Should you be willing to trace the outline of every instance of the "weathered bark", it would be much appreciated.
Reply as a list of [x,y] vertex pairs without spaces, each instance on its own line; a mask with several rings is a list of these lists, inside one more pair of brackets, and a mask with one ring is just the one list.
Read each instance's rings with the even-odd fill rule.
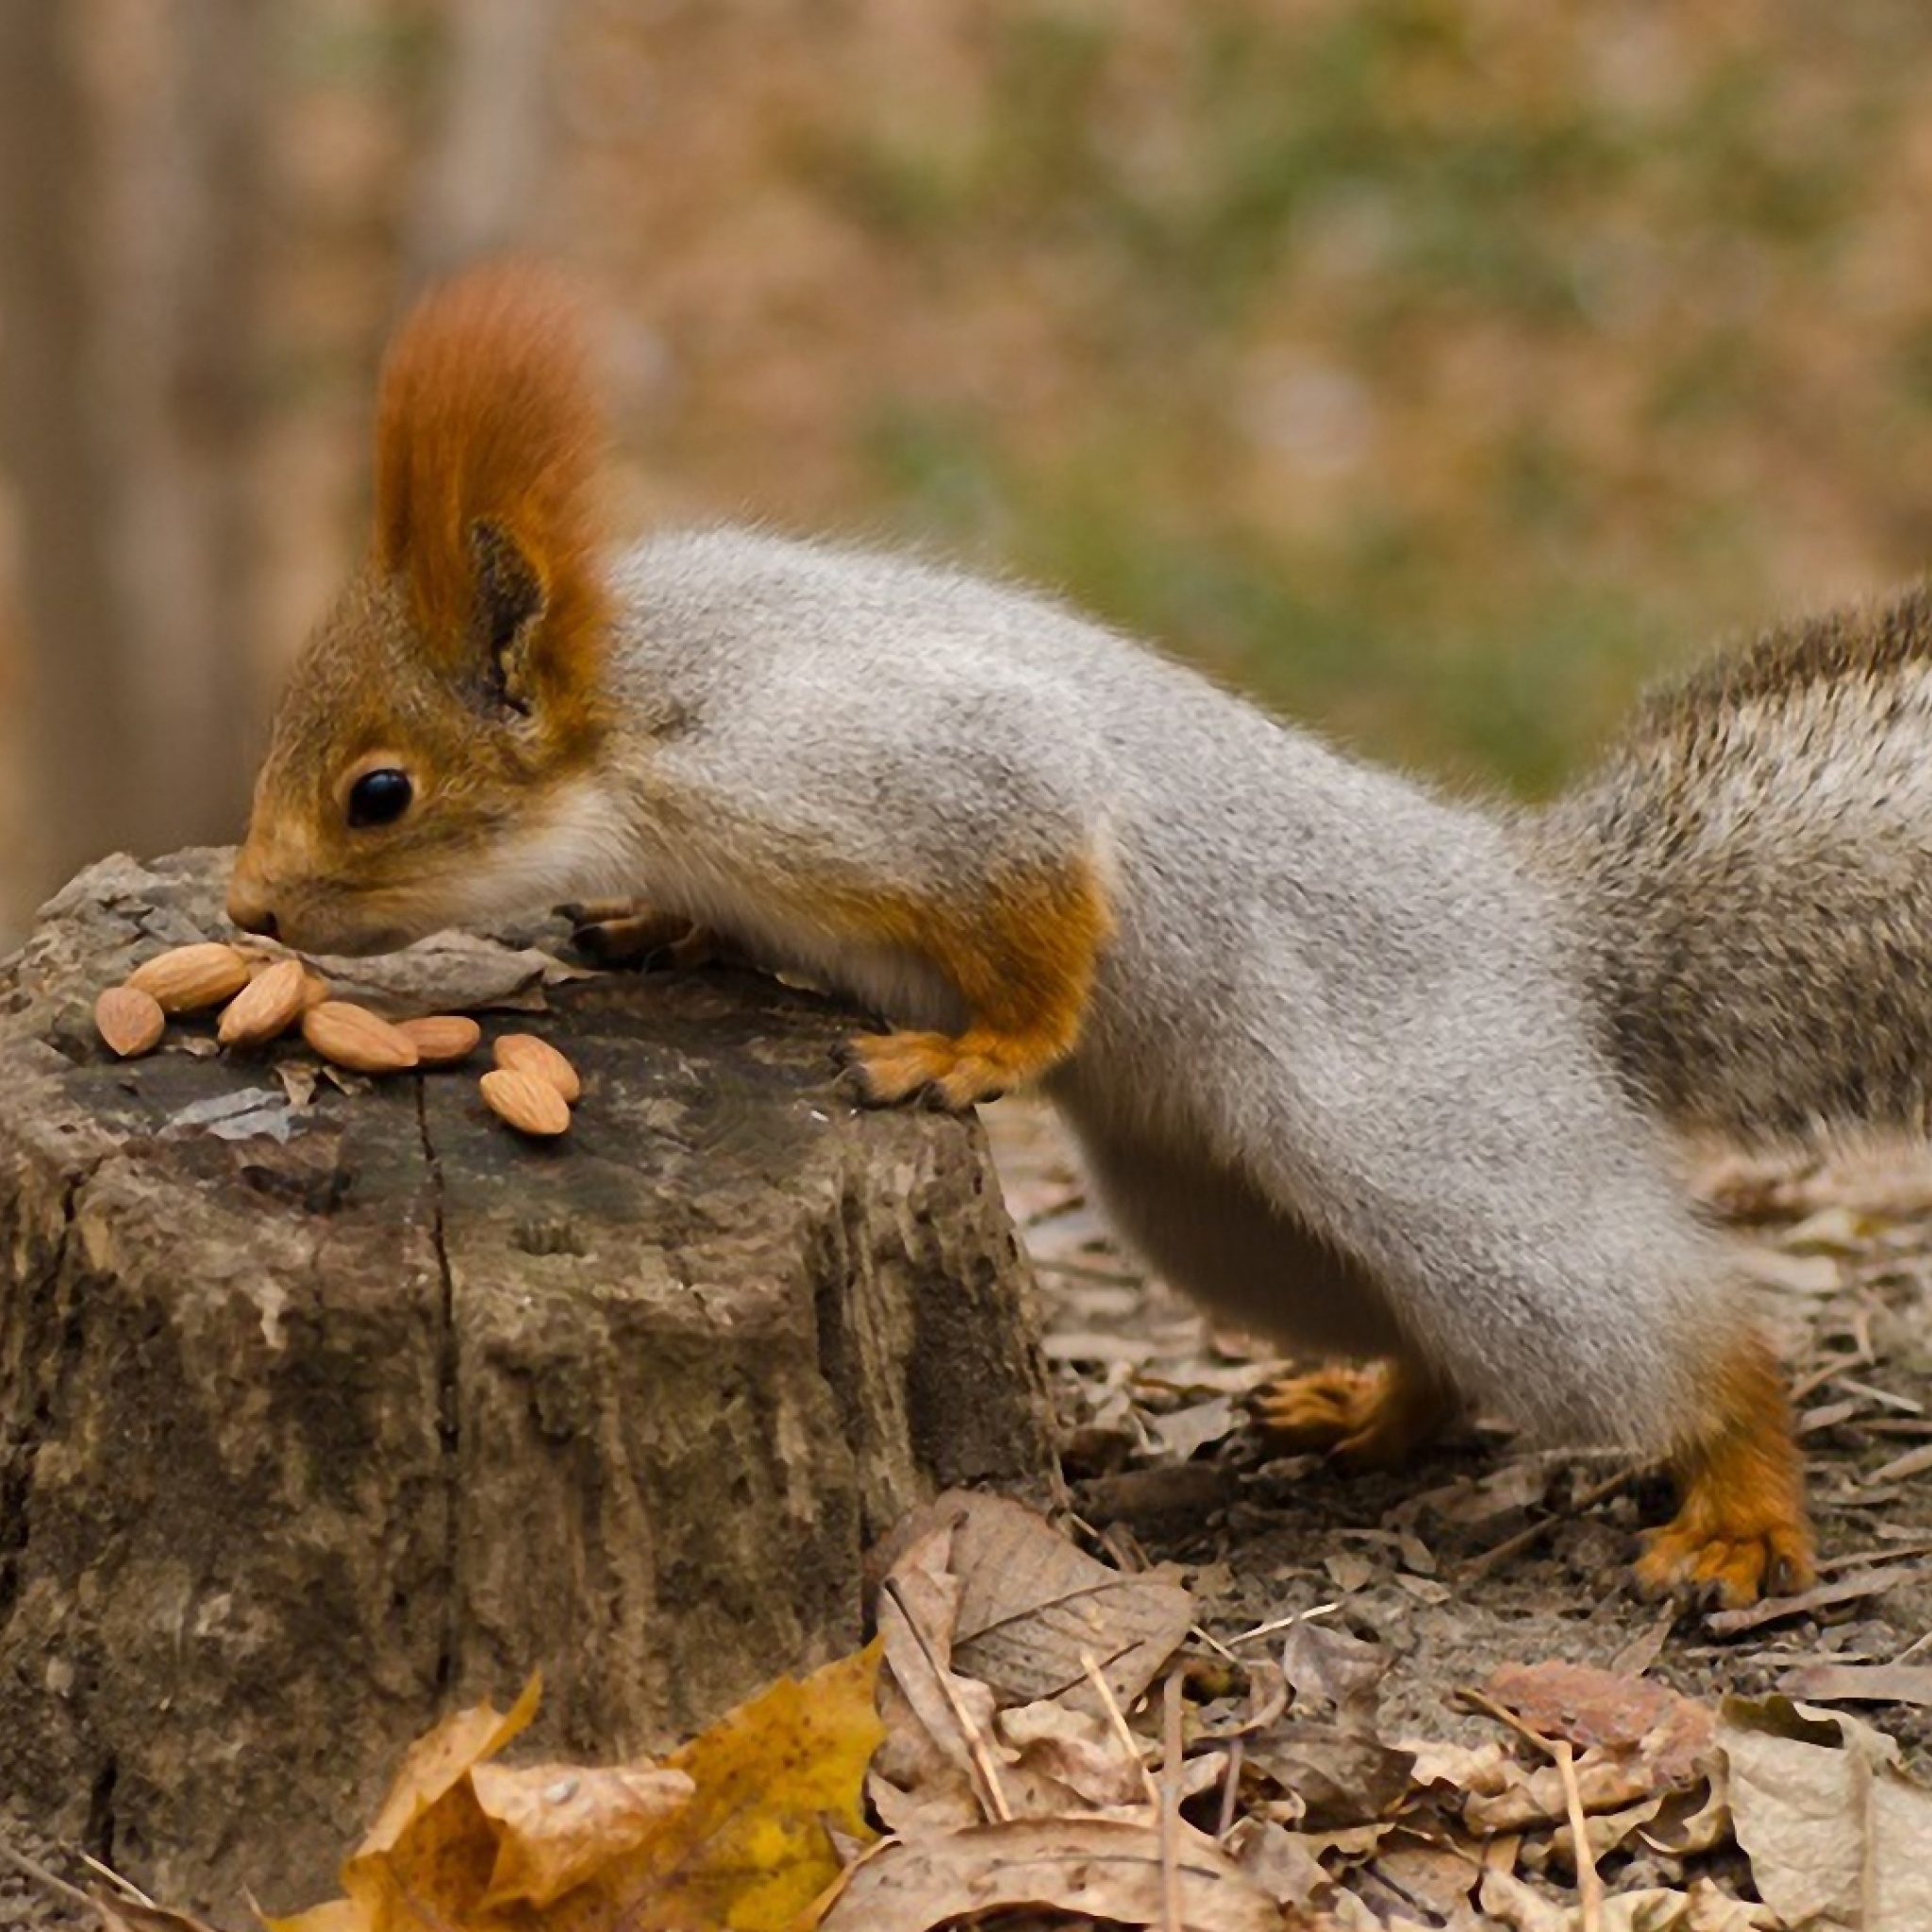
[[[860,1554],[869,1537],[940,1482],[1046,1477],[1053,1457],[1018,1251],[977,1124],[922,1112],[858,1113],[830,1086],[826,1051],[849,1018],[749,975],[597,976],[549,991],[550,1017],[514,1020],[565,1042],[589,1087],[569,1137],[552,1148],[520,1142],[480,1108],[473,1067],[396,1078],[291,1108],[274,1072],[300,1044],[251,1060],[182,1050],[206,1022],[148,1060],[114,1063],[92,1036],[92,997],[157,944],[219,929],[215,854],[109,861],[75,880],[0,980],[0,1792],[170,1897],[235,1920],[242,1883],[275,1908],[324,1894],[407,1741],[444,1708],[546,1674],[539,1745],[590,1758],[667,1743],[781,1671],[809,1666],[860,1640]],[[259,1103],[216,1123],[207,1108],[254,1088]]]

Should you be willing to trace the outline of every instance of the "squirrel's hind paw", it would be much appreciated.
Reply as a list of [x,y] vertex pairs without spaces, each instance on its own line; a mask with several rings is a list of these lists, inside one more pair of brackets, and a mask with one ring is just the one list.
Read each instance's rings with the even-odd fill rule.
[[1358,1469],[1396,1468],[1453,1420],[1457,1408],[1454,1398],[1438,1384],[1393,1360],[1361,1367],[1335,1364],[1314,1372],[1285,1377],[1261,1389],[1252,1405],[1258,1424],[1277,1444],[1292,1452],[1331,1454],[1340,1461]]
[[1764,1596],[1789,1595],[1807,1586],[1815,1576],[1811,1538],[1804,1524],[1769,1525],[1755,1532],[1708,1534],[1703,1525],[1686,1524],[1687,1511],[1669,1524],[1645,1534],[1643,1554],[1634,1567],[1638,1588],[1648,1597],[1690,1595],[1726,1608],[1743,1607]]
[[1746,1337],[1709,1377],[1709,1407],[1701,1426],[1674,1456],[1672,1466],[1680,1492],[1680,1510],[1670,1524],[1649,1533],[1635,1573],[1639,1588],[1651,1594],[1696,1593],[1729,1608],[1803,1590],[1815,1579],[1813,1541],[1805,1507],[1802,1470],[1781,1373],[1771,1352],[1755,1337]]

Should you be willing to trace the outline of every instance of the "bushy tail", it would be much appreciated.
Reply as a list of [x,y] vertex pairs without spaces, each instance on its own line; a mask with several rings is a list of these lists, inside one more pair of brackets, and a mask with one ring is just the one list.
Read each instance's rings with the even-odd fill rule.
[[1574,912],[1575,941],[1613,1059],[1647,1102],[1678,1124],[1751,1140],[1781,1139],[1850,1124],[1924,1130],[1932,1106],[1932,588],[1922,584],[1883,605],[1849,609],[1774,631],[1652,698],[1595,774],[1520,827],[1534,867],[1555,880]]

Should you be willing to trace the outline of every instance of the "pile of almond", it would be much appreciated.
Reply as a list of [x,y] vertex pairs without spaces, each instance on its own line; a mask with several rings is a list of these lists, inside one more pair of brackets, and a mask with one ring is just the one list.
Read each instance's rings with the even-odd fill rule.
[[[124,1058],[146,1054],[160,1043],[169,1018],[220,1009],[216,1038],[225,1049],[262,1047],[297,1024],[308,1047],[335,1066],[370,1075],[458,1063],[481,1041],[481,1027],[470,1016],[443,1013],[392,1023],[361,1005],[331,998],[327,981],[295,957],[269,958],[218,941],[173,948],[143,962],[123,984],[102,991],[93,1007],[96,1029],[108,1049]],[[547,1139],[566,1132],[582,1083],[567,1057],[533,1034],[509,1034],[494,1043],[495,1070],[481,1076],[481,1098],[499,1118],[525,1134]]]

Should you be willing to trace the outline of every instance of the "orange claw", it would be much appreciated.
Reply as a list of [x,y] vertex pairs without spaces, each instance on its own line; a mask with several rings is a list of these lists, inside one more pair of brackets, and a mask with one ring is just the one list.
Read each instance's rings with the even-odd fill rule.
[[1317,1371],[1282,1378],[1258,1392],[1254,1408],[1262,1427],[1291,1451],[1331,1454],[1339,1460],[1358,1469],[1387,1469],[1399,1466],[1454,1418],[1458,1405],[1444,1386],[1397,1360],[1385,1360],[1363,1366],[1333,1364]]
[[1649,1533],[1635,1573],[1640,1588],[1652,1596],[1694,1591],[1728,1607],[1743,1607],[1765,1594],[1790,1594],[1815,1580],[1814,1546],[1803,1493],[1803,1474],[1781,1373],[1764,1342],[1754,1336],[1723,1366],[1715,1379],[1717,1397],[1711,1420],[1671,1461],[1682,1500],[1673,1522]]

